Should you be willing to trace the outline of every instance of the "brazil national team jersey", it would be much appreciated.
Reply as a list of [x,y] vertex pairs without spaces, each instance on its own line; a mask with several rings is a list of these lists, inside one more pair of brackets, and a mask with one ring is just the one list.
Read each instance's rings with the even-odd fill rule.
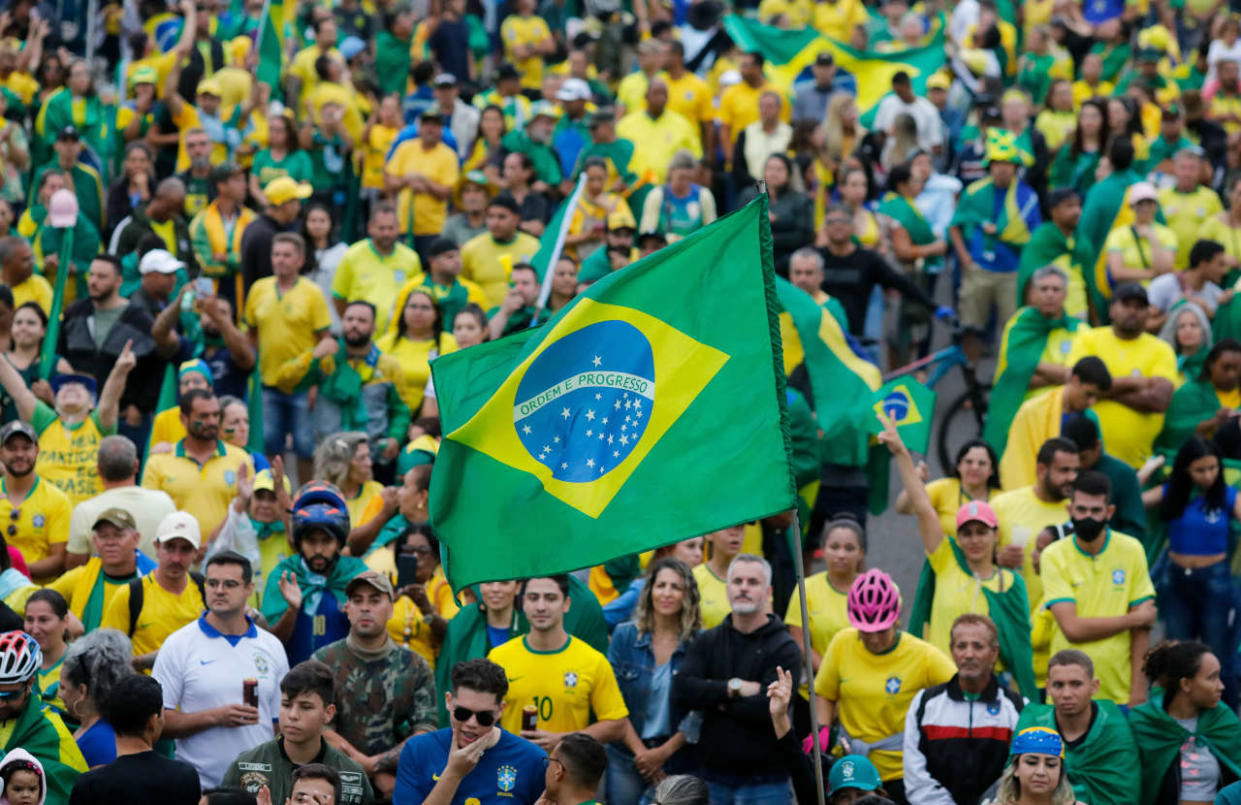
[[[950,658],[930,644],[906,633],[897,632],[897,644],[883,654],[872,654],[862,642],[856,629],[851,627],[839,631],[829,644],[815,679],[814,687],[816,694],[836,703],[840,724],[849,736],[871,743],[903,734],[906,715],[911,701],[918,691],[948,681],[957,671]],[[899,749],[894,751],[878,750],[868,756],[884,781],[903,778],[902,753]]]
[[511,732],[520,733],[523,707],[531,705],[538,707],[538,729],[555,732],[575,732],[589,726],[592,710],[597,720],[621,719],[629,714],[611,666],[604,655],[578,638],[571,636],[560,650],[545,652],[530,649],[526,638],[512,640],[492,650],[487,657],[504,668],[509,684],[500,725]]
[[[476,766],[460,781],[451,805],[530,805],[538,800],[545,787],[544,751],[535,744],[502,730],[497,744],[483,753]],[[452,742],[452,729],[447,728],[415,736],[406,743],[401,753],[393,797],[393,803],[422,803],[428,798],[446,765]]]

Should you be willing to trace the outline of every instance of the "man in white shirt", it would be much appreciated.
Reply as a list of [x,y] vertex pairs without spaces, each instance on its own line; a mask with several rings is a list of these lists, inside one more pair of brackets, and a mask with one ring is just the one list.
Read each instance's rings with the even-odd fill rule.
[[97,470],[105,491],[78,504],[72,512],[68,533],[66,570],[86,564],[92,552],[92,527],[102,512],[110,508],[119,508],[133,515],[139,534],[138,549],[154,560],[158,560],[155,545],[158,527],[163,518],[176,511],[176,505],[168,494],[162,491],[137,486],[138,459],[135,444],[123,435],[111,435],[100,441],[97,457]]
[[1151,281],[1148,290],[1149,302],[1151,309],[1148,315],[1147,330],[1156,333],[1164,324],[1172,307],[1183,299],[1199,307],[1208,319],[1213,318],[1218,305],[1232,298],[1232,290],[1224,290],[1219,286],[1228,270],[1226,251],[1224,246],[1213,240],[1202,239],[1195,242],[1189,252],[1187,267],[1181,271],[1168,272]]
[[895,73],[892,79],[892,93],[883,98],[876,112],[873,129],[877,131],[888,132],[897,115],[904,113],[912,116],[917,125],[919,148],[931,152],[937,153],[941,150],[944,139],[943,125],[938,109],[928,99],[917,96],[914,92],[909,74],[903,70]]
[[235,552],[223,551],[207,562],[205,584],[208,612],[172,634],[162,646],[151,675],[162,685],[166,718],[163,736],[176,739],[176,757],[196,767],[204,789],[218,786],[230,763],[242,752],[272,739],[281,703],[280,682],[289,669],[282,643],[267,631],[259,630],[247,614],[247,601],[254,592],[250,562]]

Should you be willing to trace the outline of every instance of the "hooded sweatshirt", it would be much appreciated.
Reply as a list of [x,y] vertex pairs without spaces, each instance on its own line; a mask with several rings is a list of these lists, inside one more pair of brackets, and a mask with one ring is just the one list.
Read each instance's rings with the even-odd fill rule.
[[[0,762],[0,778],[7,778],[6,769],[15,763],[23,761],[32,765],[39,777],[41,790],[38,805],[45,805],[47,794],[47,784],[42,764],[35,757],[25,750],[19,747],[8,752]],[[4,791],[0,791],[0,805],[10,805],[9,799],[4,795]],[[3,788],[7,789],[7,782]]]

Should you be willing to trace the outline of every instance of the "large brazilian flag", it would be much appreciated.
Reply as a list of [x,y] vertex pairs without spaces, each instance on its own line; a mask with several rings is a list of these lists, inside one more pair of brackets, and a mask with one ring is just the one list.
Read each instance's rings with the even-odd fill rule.
[[444,435],[431,479],[431,516],[442,542],[446,575],[457,590],[472,583],[569,571],[793,508],[796,488],[789,464],[789,433],[766,196],[702,230],[596,283],[541,327],[443,356],[432,364]]

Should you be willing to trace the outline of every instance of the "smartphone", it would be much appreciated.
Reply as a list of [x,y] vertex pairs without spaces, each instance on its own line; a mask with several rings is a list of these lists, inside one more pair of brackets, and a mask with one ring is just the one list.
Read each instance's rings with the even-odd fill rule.
[[402,589],[409,585],[417,583],[418,557],[414,554],[401,553],[397,555],[396,559],[397,577],[397,590]]
[[194,289],[195,293],[198,298],[211,297],[214,293],[214,288],[212,280],[207,277],[200,277],[194,280]]

